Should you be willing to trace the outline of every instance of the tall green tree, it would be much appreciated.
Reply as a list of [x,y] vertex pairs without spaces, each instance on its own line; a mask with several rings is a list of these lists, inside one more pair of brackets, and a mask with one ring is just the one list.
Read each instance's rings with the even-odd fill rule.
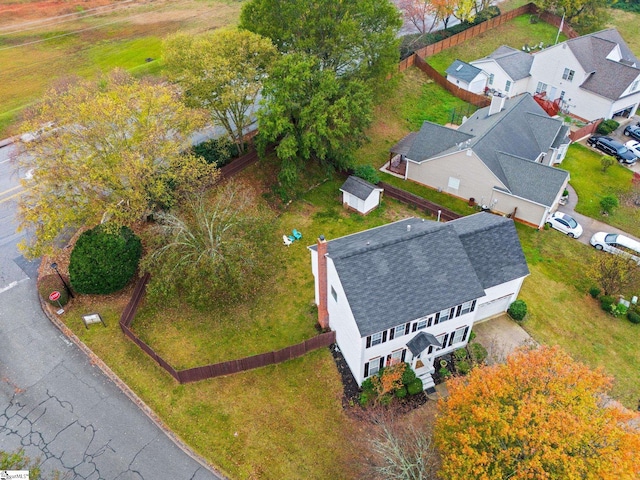
[[569,23],[581,33],[584,34],[596,31],[602,29],[606,24],[610,17],[608,12],[608,8],[611,2],[608,0],[534,0],[535,5],[540,9],[554,13],[560,17],[564,16],[565,21]]
[[168,76],[172,81],[179,83],[185,93],[185,98],[189,106],[205,109],[210,112],[214,124],[222,126],[237,145],[240,152],[244,151],[243,135],[251,123],[257,98],[270,65],[277,55],[277,51],[269,39],[246,30],[226,29],[197,36],[185,34],[176,34],[165,41],[163,48],[163,55]]
[[372,91],[360,80],[342,78],[333,70],[320,68],[318,58],[302,54],[286,54],[274,66],[273,72],[265,82],[263,93],[263,108],[258,112],[259,126],[258,143],[262,150],[268,143],[277,142],[276,151],[282,162],[279,178],[284,184],[291,186],[307,161],[315,161],[329,168],[346,168],[352,164],[353,154],[363,139],[363,131],[370,124],[372,117]]
[[349,76],[367,80],[374,79],[381,80],[394,71],[399,59],[397,34],[402,24],[400,12],[390,0],[319,0],[315,1],[301,0],[252,0],[243,6],[240,18],[240,27],[270,38],[282,53],[297,53],[315,56],[321,69],[330,69],[342,76]]
[[639,415],[618,405],[604,405],[612,380],[599,370],[594,371],[573,359],[557,347],[520,350],[509,356],[506,364],[474,368],[467,377],[455,378],[447,383],[449,396],[438,403],[439,414],[435,428],[435,439],[442,458],[441,478],[451,480],[485,479],[490,480],[512,479],[603,480],[633,479],[640,478],[640,457],[636,454],[640,444]]
[[22,127],[23,132],[40,132],[35,138],[22,144],[23,152],[18,158],[20,169],[32,172],[32,176],[22,181],[25,191],[19,202],[20,227],[35,234],[28,243],[22,245],[27,255],[37,256],[54,248],[56,243],[70,231],[83,225],[94,225],[109,219],[115,225],[131,225],[155,210],[173,205],[180,196],[202,187],[215,178],[216,170],[202,159],[185,153],[190,146],[190,135],[205,124],[205,118],[184,105],[176,88],[162,83],[136,80],[124,72],[117,70],[95,82],[76,79],[50,89],[39,104],[32,109]]
[[153,274],[148,290],[151,299],[165,303],[177,298],[183,299],[196,308],[207,308],[213,305],[224,307],[240,300],[246,301],[254,297],[256,291],[272,278],[278,259],[278,248],[281,244],[275,231],[275,220],[272,213],[249,186],[233,182],[226,182],[207,193],[195,195],[183,203],[180,209],[172,212],[161,212],[156,215],[156,225],[148,242],[150,252],[143,261],[144,268]]

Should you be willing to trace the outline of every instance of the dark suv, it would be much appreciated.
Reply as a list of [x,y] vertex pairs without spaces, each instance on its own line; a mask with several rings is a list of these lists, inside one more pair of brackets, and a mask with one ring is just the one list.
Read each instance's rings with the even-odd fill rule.
[[640,141],[640,126],[634,125],[628,125],[624,130],[624,135],[633,137],[635,139]]
[[614,157],[621,163],[632,164],[636,162],[638,158],[623,144],[609,137],[603,136],[593,136],[588,139],[587,144],[598,149],[605,153]]

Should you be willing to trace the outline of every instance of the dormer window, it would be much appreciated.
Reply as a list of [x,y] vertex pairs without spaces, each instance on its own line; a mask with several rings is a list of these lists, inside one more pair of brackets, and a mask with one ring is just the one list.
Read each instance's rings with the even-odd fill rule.
[[565,68],[564,70],[563,77],[562,75],[563,80],[567,80],[571,82],[573,80],[575,73],[575,71],[568,68]]

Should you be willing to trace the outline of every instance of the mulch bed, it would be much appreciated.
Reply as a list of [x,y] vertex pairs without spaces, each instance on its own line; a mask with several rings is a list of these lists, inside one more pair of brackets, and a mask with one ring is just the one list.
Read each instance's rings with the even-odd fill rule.
[[[337,344],[333,344],[329,347],[342,380],[344,391],[342,399],[342,405],[344,410],[351,416],[359,420],[370,422],[372,421],[372,415],[370,415],[370,408],[364,408],[360,406],[358,399],[361,391],[344,358]],[[424,392],[420,394],[408,396],[403,399],[394,399],[388,407],[374,407],[383,409],[392,410],[394,414],[406,414],[428,402],[428,398]]]

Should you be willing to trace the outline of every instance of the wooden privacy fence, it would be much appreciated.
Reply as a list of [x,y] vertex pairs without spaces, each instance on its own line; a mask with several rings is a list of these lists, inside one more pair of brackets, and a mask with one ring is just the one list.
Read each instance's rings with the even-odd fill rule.
[[430,201],[423,198],[391,185],[384,182],[379,182],[377,186],[384,189],[384,194],[399,201],[419,208],[428,212],[437,217],[440,213],[440,220],[445,221],[454,220],[463,216]]
[[569,137],[572,142],[575,142],[595,132],[597,128],[603,119],[599,119],[591,122],[581,128],[576,130],[569,133]]
[[336,341],[335,331],[326,332],[297,344],[278,350],[233,360],[181,370],[176,370],[147,344],[138,337],[130,328],[139,305],[145,293],[150,277],[148,273],[139,279],[129,302],[122,313],[119,323],[122,332],[181,384],[198,381],[225,375],[236,373],[279,363],[302,356],[311,351],[331,345]]

